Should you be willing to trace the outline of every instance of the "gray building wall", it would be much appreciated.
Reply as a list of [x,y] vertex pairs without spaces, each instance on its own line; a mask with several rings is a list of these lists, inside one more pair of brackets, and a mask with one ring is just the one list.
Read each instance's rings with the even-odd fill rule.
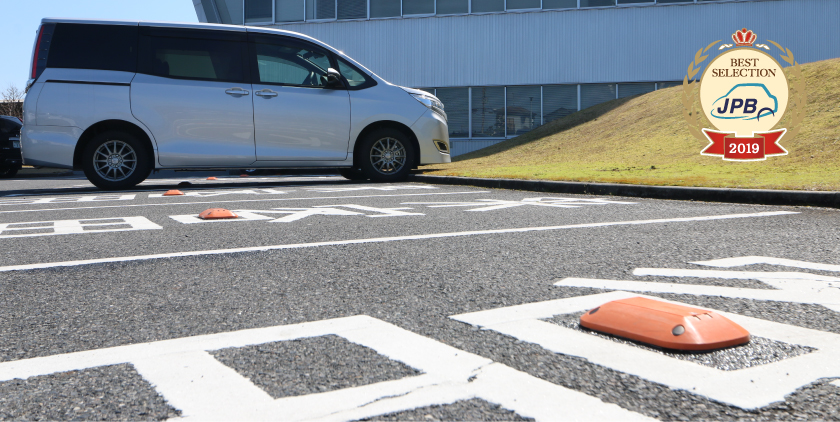
[[[304,33],[343,51],[391,83],[418,88],[473,87],[460,93],[460,125],[470,127],[469,140],[453,140],[453,155],[488,146],[521,132],[511,133],[509,104],[497,101],[483,110],[476,109],[474,87],[577,84],[618,84],[618,88],[579,85],[577,101],[584,107],[607,99],[586,96],[587,91],[601,90],[619,97],[627,96],[633,82],[658,82],[658,89],[666,85],[661,82],[682,80],[695,52],[715,40],[731,41],[731,34],[744,26],[758,34],[757,44],[770,39],[793,51],[798,62],[803,63],[840,57],[840,0],[738,0],[582,9],[398,18],[261,25]],[[477,136],[476,116],[488,116],[498,109],[506,109],[497,129],[492,136]],[[193,0],[197,11],[213,10],[215,0]],[[547,108],[530,126],[547,123],[549,112]],[[540,105],[565,100],[542,95]],[[638,85],[639,91],[653,90],[654,84]],[[771,45],[770,53],[778,58],[778,50]],[[508,88],[503,95],[510,99],[512,90]]]
[[840,57],[840,0],[753,0],[729,2],[709,2],[665,5],[470,15],[280,24],[273,27],[304,33],[342,50],[390,82],[411,87],[429,87],[659,81],[681,80],[696,50],[714,40],[727,39],[737,29],[745,27],[757,33],[759,43],[769,38],[792,50],[801,63]]

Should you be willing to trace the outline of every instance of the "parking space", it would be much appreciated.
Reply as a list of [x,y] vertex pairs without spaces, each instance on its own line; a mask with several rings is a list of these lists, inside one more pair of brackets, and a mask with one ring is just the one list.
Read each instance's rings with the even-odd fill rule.
[[[840,369],[834,359],[840,351],[840,235],[837,210],[554,194],[413,183],[385,184],[357,183],[327,175],[246,177],[178,174],[150,179],[133,191],[101,192],[76,179],[15,181],[0,194],[0,290],[7,304],[0,311],[0,418],[157,418],[327,420],[437,418],[550,420],[561,414],[575,419],[840,418]],[[610,300],[641,295],[718,310],[753,333],[751,344],[710,354],[675,354],[598,336],[575,325],[580,313]],[[208,208],[226,208],[240,216],[231,220],[201,220],[197,215]],[[69,394],[80,398],[39,409],[26,403]],[[168,189],[178,189],[185,195],[163,196]]]

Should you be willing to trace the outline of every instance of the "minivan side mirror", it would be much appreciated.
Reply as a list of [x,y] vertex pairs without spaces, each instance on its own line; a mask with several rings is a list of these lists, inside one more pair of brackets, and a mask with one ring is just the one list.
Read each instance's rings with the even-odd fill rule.
[[326,85],[329,87],[338,88],[343,87],[343,82],[342,82],[340,73],[336,70],[332,68],[327,69],[326,81]]

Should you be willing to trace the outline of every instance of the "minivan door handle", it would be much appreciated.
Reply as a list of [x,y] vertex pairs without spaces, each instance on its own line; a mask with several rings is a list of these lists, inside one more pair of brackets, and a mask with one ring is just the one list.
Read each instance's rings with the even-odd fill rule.
[[274,97],[278,96],[278,93],[269,89],[264,89],[256,92],[255,91],[255,95],[260,96],[266,98]]
[[233,87],[235,88],[227,89],[225,92],[230,95],[248,95],[250,92],[239,87]]

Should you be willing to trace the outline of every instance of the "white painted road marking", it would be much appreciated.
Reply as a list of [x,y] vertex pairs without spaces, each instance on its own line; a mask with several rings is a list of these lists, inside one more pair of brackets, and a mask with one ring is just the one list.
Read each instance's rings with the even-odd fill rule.
[[424,185],[402,185],[392,186],[373,185],[369,186],[339,187],[318,187],[304,188],[304,190],[323,193],[348,192],[369,190],[382,191],[411,190],[416,189],[438,189],[437,187]]
[[586,228],[656,224],[679,222],[688,222],[711,221],[747,218],[759,218],[800,214],[797,212],[781,211],[744,214],[734,214],[647,220],[639,220],[568,225],[472,231],[443,233],[348,240],[250,247],[144,255],[44,263],[4,266],[0,268],[0,272],[75,266],[106,263],[136,261],[185,257],[215,255],[249,252],[257,252],[290,249],[357,244],[380,243],[394,241],[421,240],[495,234],[521,233]]
[[114,195],[98,195],[76,196],[52,197],[21,198],[9,199],[0,199],[0,206],[19,205],[52,204],[55,203],[80,203],[93,202],[116,201],[133,200],[137,196],[134,194],[116,194]]
[[[75,220],[65,220],[10,223],[0,223],[0,239],[10,238],[33,237],[57,235],[130,231],[163,229],[162,227],[152,222],[146,218],[137,216],[138,217],[100,218]],[[21,234],[6,234],[16,232]]]
[[[384,198],[393,197],[410,197],[421,196],[444,195],[468,195],[484,193],[488,193],[488,191],[463,191],[459,192],[445,192],[402,194],[359,195],[353,196],[334,196],[312,197],[284,198],[257,199],[237,200],[210,201],[192,202],[175,202],[144,204],[136,204],[105,206],[87,207],[55,208],[27,210],[0,210],[0,214],[5,213],[44,212],[90,209],[124,208],[129,207],[147,207],[170,206],[202,204],[243,203],[277,201],[319,200],[336,199]],[[175,198],[181,198],[177,196]]]
[[[271,188],[265,188],[265,189],[217,190],[196,190],[183,192],[185,197],[213,197],[227,195],[279,195],[288,194],[288,191],[284,191]],[[176,198],[180,196],[165,196],[161,193],[152,193],[147,196],[150,198]]]
[[726,287],[680,283],[649,282],[626,280],[611,280],[576,278],[566,278],[555,283],[554,286],[571,287],[590,287],[614,290],[716,296],[756,300],[818,304],[840,313],[840,278],[797,272],[764,272],[668,269],[638,268],[632,274],[639,276],[695,277],[702,278],[755,279],[773,287],[777,290]]
[[733,267],[760,264],[767,264],[772,265],[793,267],[807,269],[825,271],[840,272],[840,265],[826,264],[795,260],[779,258],[759,256],[745,256],[704,261],[690,262],[693,264],[718,267]]
[[450,207],[472,207],[466,211],[481,212],[525,206],[535,206],[565,208],[578,208],[582,206],[595,205],[620,204],[637,204],[634,202],[625,202],[602,199],[558,198],[550,197],[538,197],[536,198],[526,198],[519,201],[515,201],[494,199],[481,199],[471,202],[409,202],[403,204],[410,205],[425,205],[431,208]]
[[[310,420],[337,421],[353,420],[426,406],[479,398],[498,404],[523,416],[543,420],[556,420],[560,414],[564,420],[649,420],[643,416],[584,394],[544,381],[490,360],[455,348],[368,316],[354,316],[321,321],[167,340],[0,363],[0,381],[37,376],[101,366],[129,363],[174,407],[182,411],[183,418],[199,420]],[[337,335],[422,371],[422,375],[322,393],[274,399],[246,378],[213,358],[208,351],[326,335]]]
[[558,315],[586,311],[609,301],[641,296],[639,294],[618,291],[607,293],[514,306],[452,316],[456,320],[504,334],[526,342],[535,343],[552,352],[584,358],[595,364],[604,366],[677,389],[681,389],[745,409],[755,409],[780,400],[797,389],[821,378],[840,376],[840,335],[798,327],[717,311],[746,329],[753,335],[787,343],[804,345],[816,348],[813,352],[780,361],[733,371],[725,371],[670,357],[662,354],[581,332],[542,320]]
[[[275,208],[268,210],[231,210],[240,217],[233,219],[205,220],[200,218],[194,214],[169,216],[175,220],[185,224],[230,222],[267,220],[272,223],[289,223],[313,216],[356,216],[379,217],[422,216],[422,213],[411,213],[403,211],[412,208],[380,208],[351,204],[341,205],[319,206],[308,208]],[[347,208],[371,212],[376,214],[369,214],[341,209]],[[267,215],[285,214],[279,218],[266,216]]]

